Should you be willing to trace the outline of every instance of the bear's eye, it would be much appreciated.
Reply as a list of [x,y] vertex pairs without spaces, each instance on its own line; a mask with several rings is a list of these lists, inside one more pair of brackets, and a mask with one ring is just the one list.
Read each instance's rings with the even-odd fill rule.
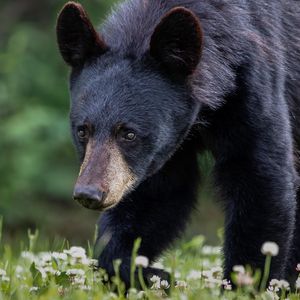
[[83,141],[88,139],[89,137],[89,131],[87,127],[85,126],[80,126],[79,128],[78,126],[77,134],[80,140]]
[[114,133],[116,138],[122,142],[132,142],[136,140],[137,136],[137,135],[134,129],[131,128],[133,127],[129,127],[124,124],[120,123],[122,124],[117,124],[114,130],[116,131]]
[[136,137],[136,134],[133,132],[126,132],[123,137],[126,141],[134,141]]

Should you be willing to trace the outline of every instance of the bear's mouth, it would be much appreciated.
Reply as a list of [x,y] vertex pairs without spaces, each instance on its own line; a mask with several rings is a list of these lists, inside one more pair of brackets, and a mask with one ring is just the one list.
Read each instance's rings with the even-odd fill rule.
[[74,196],[74,200],[80,204],[82,206],[89,209],[93,210],[97,210],[101,211],[102,210],[102,206],[101,202],[97,200],[93,200],[85,198],[75,198]]
[[101,211],[105,211],[115,206],[116,204],[114,203],[110,203],[103,201],[96,200],[83,197],[77,198],[79,197],[74,197],[74,200],[82,206],[88,209],[92,210]]

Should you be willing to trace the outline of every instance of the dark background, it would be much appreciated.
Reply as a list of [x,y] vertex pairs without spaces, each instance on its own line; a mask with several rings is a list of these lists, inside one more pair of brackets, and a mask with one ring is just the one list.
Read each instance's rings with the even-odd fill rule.
[[[37,228],[50,239],[59,236],[67,237],[70,241],[80,243],[93,236],[94,228],[98,213],[82,208],[71,199],[72,191],[79,167],[76,155],[71,142],[68,120],[69,100],[67,84],[68,70],[59,55],[56,44],[55,27],[56,17],[64,2],[56,0],[0,0],[0,155],[0,213],[4,218],[4,228],[5,238],[14,241],[20,236],[25,234],[28,228]],[[203,185],[199,194],[199,207],[195,212],[186,234],[186,238],[202,233],[206,235],[209,242],[217,242],[216,232],[222,225],[222,217],[209,183],[209,176],[211,172],[212,160],[208,154],[198,159],[202,169]],[[98,26],[117,0],[91,0],[82,2],[94,23]]]

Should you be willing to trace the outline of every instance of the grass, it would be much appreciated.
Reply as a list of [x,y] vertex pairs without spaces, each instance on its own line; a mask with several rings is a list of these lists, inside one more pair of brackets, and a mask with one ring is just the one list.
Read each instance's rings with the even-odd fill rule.
[[[300,295],[297,291],[292,293],[286,281],[273,280],[268,289],[258,284],[266,280],[260,280],[260,273],[251,271],[241,266],[235,267],[232,278],[233,282],[238,286],[236,290],[231,290],[231,283],[222,279],[222,264],[220,247],[206,246],[204,236],[194,237],[191,241],[183,243],[166,253],[155,263],[156,267],[163,268],[171,273],[172,277],[171,282],[163,281],[156,277],[152,278],[152,288],[146,288],[142,276],[135,278],[131,275],[131,281],[140,280],[140,286],[144,287],[144,291],[139,291],[133,287],[125,294],[123,282],[117,275],[109,285],[103,283],[107,278],[105,271],[96,268],[97,261],[91,258],[94,253],[88,243],[87,249],[79,247],[70,247],[66,241],[51,246],[47,243],[43,243],[37,232],[28,232],[28,241],[22,242],[19,250],[14,249],[9,245],[1,244],[2,220],[0,217],[0,300],[13,299],[40,299],[44,300],[67,299],[73,300],[96,299],[176,299],[180,300],[241,299],[300,299]],[[143,265],[147,265],[147,258],[139,257],[133,261],[139,261],[139,265],[132,264],[131,269],[132,274],[137,267],[140,276]],[[266,257],[266,269],[261,276],[267,276],[272,259],[269,253]],[[132,256],[135,257],[141,240],[137,240]],[[121,261],[115,261],[116,275]]]

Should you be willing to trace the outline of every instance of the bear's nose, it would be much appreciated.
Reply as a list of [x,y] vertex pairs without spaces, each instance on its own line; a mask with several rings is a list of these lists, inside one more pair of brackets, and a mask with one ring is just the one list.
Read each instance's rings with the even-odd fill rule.
[[87,208],[95,210],[99,210],[101,209],[103,204],[102,202],[105,197],[105,193],[101,191],[97,188],[93,186],[84,186],[78,185],[80,186],[75,186],[73,197],[73,198],[83,206]]

